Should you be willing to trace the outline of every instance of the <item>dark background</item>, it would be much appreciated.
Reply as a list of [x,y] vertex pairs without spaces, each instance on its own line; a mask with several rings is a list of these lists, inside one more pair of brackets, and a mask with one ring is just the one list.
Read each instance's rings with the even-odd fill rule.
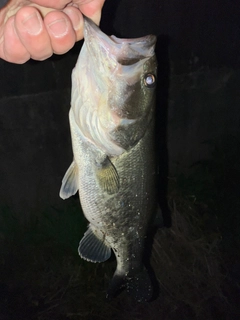
[[[200,219],[196,234],[200,230],[199,239],[210,227],[211,243],[220,238],[224,240],[221,248],[222,256],[219,260],[229,262],[220,266],[220,278],[230,274],[229,282],[236,285],[233,290],[228,284],[220,285],[226,302],[228,296],[237,306],[240,298],[239,228],[240,130],[240,2],[236,0],[107,0],[102,13],[101,27],[104,32],[121,37],[138,37],[151,33],[158,36],[156,51],[159,66],[156,109],[158,162],[160,175],[160,197],[163,208],[169,206],[173,214],[173,229],[176,237],[176,222],[179,218],[172,203],[172,198],[186,213],[197,205],[196,215],[189,220]],[[68,119],[70,105],[71,73],[83,43],[79,41],[71,51],[61,56],[54,56],[43,62],[30,61],[22,65],[16,65],[0,60],[0,239],[5,254],[0,262],[6,281],[0,278],[0,312],[2,307],[1,298],[5,298],[5,316],[0,319],[41,319],[42,310],[49,310],[39,297],[38,290],[47,290],[42,283],[55,283],[54,274],[63,274],[63,279],[73,271],[66,267],[65,273],[53,268],[60,255],[51,256],[54,246],[60,251],[71,252],[76,256],[77,243],[85,229],[85,224],[79,217],[80,208],[77,197],[64,201],[59,198],[61,180],[72,160],[72,153]],[[198,258],[203,255],[203,266],[196,270],[203,274],[206,266],[208,278],[185,277],[177,289],[184,288],[185,283],[198,283],[192,292],[188,287],[180,299],[170,300],[170,305],[162,319],[231,319],[238,319],[239,313],[231,306],[220,313],[221,305],[215,296],[206,301],[208,313],[196,316],[199,304],[209,292],[203,287],[213,279],[214,271],[209,275],[211,269],[212,249],[205,255],[204,250],[188,245],[186,249],[186,257],[182,255],[178,268],[182,272],[170,274],[167,284],[173,279],[173,287],[185,272],[184,264],[195,249],[193,258],[195,266]],[[32,259],[33,251],[45,248],[41,258],[54,279],[45,277],[40,285],[29,279],[29,288],[25,290],[27,278],[31,279],[31,270],[25,276],[26,265],[36,270],[42,261]],[[183,232],[184,237],[174,238],[179,245],[170,260],[174,260],[185,244],[188,236]],[[19,312],[25,302],[16,299],[23,291],[31,307],[20,317]],[[86,279],[91,279],[86,270],[102,275],[101,267],[89,267],[88,263],[83,272]],[[171,189],[168,202],[168,182],[180,182],[180,195]],[[75,319],[101,319],[95,311],[95,318],[90,311]],[[28,316],[30,311],[37,307],[40,317]],[[13,304],[17,305],[15,315],[7,316]],[[193,298],[199,287],[203,288],[201,297]],[[173,236],[166,237],[166,253]],[[85,283],[89,296],[87,302],[95,297]],[[11,266],[22,266],[17,276]],[[141,309],[135,318],[140,320],[145,308]],[[164,304],[168,298],[161,297],[160,305]],[[51,315],[50,319],[67,319]],[[60,276],[58,286],[64,287]],[[66,245],[71,237],[74,244]],[[53,289],[54,294],[59,291],[58,287]],[[175,297],[173,288],[169,295]],[[145,318],[156,319],[145,314]],[[76,279],[78,284],[85,280]],[[55,236],[53,245],[51,234]],[[159,318],[156,309],[154,315]],[[170,219],[165,223],[170,226]],[[80,263],[77,256],[76,265]],[[191,297],[195,303],[190,303]],[[95,309],[90,305],[89,310]],[[115,311],[110,308],[111,314]]]
[[[194,162],[211,157],[212,147],[205,141],[220,139],[224,137],[239,136],[240,127],[239,96],[240,73],[239,36],[240,30],[239,1],[212,0],[194,1],[181,0],[177,1],[123,0],[107,0],[103,11],[102,28],[107,33],[125,37],[137,37],[152,33],[159,37],[156,50],[159,65],[157,101],[160,134],[159,139],[170,174],[186,171]],[[62,56],[55,56],[43,62],[30,61],[23,65],[14,65],[0,60],[0,75],[1,79],[0,94],[0,195],[2,204],[10,205],[15,211],[27,213],[47,207],[51,204],[64,207],[64,202],[58,199],[58,191],[62,177],[71,160],[71,147],[68,124],[68,112],[70,105],[71,72],[82,44],[78,43],[71,51]]]
[[[169,167],[172,175],[177,170],[184,170],[194,162],[209,156],[211,151],[203,141],[217,139],[222,136],[239,135],[240,126],[239,103],[240,61],[239,50],[240,46],[239,42],[240,24],[238,2],[217,0],[209,1],[143,1],[113,1],[107,0],[103,11],[102,28],[107,33],[125,37],[137,37],[152,33],[158,36],[157,52],[159,64],[159,72],[158,109],[161,117],[160,122],[163,127],[161,139],[163,135],[169,152]],[[78,55],[80,43],[75,48],[63,56],[55,56],[43,62],[31,61],[23,65],[14,65],[0,60],[1,81],[0,94],[1,115],[0,120],[0,148],[1,152],[0,169],[1,182],[0,187],[1,201],[19,210],[28,211],[32,208],[44,207],[51,203],[63,205],[57,198],[61,177],[71,160],[71,150],[67,116],[69,105],[70,74]]]

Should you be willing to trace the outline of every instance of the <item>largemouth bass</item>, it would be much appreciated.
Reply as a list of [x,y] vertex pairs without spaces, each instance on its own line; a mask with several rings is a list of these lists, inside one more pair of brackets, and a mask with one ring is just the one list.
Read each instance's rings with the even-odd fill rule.
[[84,18],[84,37],[85,41],[72,74],[72,86],[71,107],[69,115],[74,159],[63,179],[60,195],[64,200],[79,191],[80,202],[85,216],[89,222],[88,229],[80,243],[78,251],[82,258],[92,262],[103,262],[110,258],[111,248],[115,254],[117,262],[117,267],[106,296],[111,298],[124,286],[135,296],[138,301],[145,301],[150,299],[152,295],[152,285],[147,272],[143,264],[143,254],[146,237],[151,218],[156,210],[155,187],[154,119],[156,75],[157,64],[154,52],[156,37],[152,35],[135,39],[122,39],[104,34],[91,20]]

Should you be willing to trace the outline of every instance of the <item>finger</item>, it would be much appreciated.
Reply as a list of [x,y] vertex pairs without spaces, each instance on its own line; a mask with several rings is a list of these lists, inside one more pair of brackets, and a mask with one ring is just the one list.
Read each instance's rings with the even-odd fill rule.
[[92,19],[95,23],[99,25],[101,16],[101,10],[105,1],[106,0],[93,0],[91,1],[87,0],[83,0],[81,1],[76,1],[78,5],[81,12],[88,17]]
[[41,16],[37,9],[33,7],[23,7],[16,13],[15,22],[15,28],[18,35],[23,45],[29,53],[32,59],[39,60],[43,60],[51,56],[53,52],[50,39],[48,33],[44,24]]
[[24,63],[30,59],[30,55],[29,53],[23,45],[18,36],[15,29],[14,19],[13,15],[12,17],[10,17],[6,23],[4,30],[3,40],[0,46],[0,57],[9,62],[17,63],[20,64]]
[[76,7],[68,6],[70,7],[66,7],[63,11],[69,18],[71,21],[72,27],[75,33],[76,37],[76,41],[81,40],[83,37],[83,17],[80,11]]
[[66,0],[34,0],[34,3],[39,5],[40,6],[50,8],[58,9],[62,9],[70,2],[72,1]]
[[51,45],[54,53],[58,54],[62,54],[66,52],[74,46],[76,39],[76,35],[71,22],[70,18],[64,12],[56,11],[51,11],[53,12],[48,13],[44,19],[44,23],[49,33],[49,36],[51,41]]

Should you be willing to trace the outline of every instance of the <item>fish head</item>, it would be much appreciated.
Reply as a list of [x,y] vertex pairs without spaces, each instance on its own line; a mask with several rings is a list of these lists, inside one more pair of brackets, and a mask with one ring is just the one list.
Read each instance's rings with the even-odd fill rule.
[[[84,18],[84,37],[85,41],[79,59],[79,68],[77,63],[75,68],[77,73],[83,76],[80,94],[86,105],[87,112],[93,115],[90,117],[84,117],[84,119],[91,119],[93,126],[82,123],[81,126],[86,129],[85,132],[92,139],[93,135],[99,140],[109,139],[117,145],[126,149],[137,143],[144,134],[153,115],[156,81],[157,64],[154,49],[155,49],[156,37],[152,35],[134,39],[123,39],[112,36],[108,36],[104,33],[90,19]],[[91,128],[97,132],[89,132]]]

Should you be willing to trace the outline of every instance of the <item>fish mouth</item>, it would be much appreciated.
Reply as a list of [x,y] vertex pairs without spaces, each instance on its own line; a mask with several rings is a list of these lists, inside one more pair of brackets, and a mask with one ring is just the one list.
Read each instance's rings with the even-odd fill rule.
[[152,35],[148,35],[143,37],[130,39],[123,38],[119,38],[115,36],[108,36],[101,31],[97,25],[93,21],[86,17],[84,17],[84,36],[85,42],[88,48],[89,53],[99,62],[99,55],[105,60],[111,61],[112,67],[115,67],[116,64],[120,64],[122,66],[130,66],[135,64],[140,61],[150,57],[154,55],[154,51],[156,40],[156,36]]
[[98,147],[109,155],[114,156],[120,155],[131,146],[135,144],[145,132],[147,128],[146,123],[149,123],[151,118],[154,99],[154,90],[148,90],[144,84],[145,74],[151,73],[155,74],[156,70],[155,47],[156,37],[153,35],[148,35],[144,37],[131,39],[120,38],[113,36],[108,36],[101,31],[97,25],[88,18],[84,18],[84,43],[72,75],[72,107],[74,118],[78,127],[81,128],[81,134]]

